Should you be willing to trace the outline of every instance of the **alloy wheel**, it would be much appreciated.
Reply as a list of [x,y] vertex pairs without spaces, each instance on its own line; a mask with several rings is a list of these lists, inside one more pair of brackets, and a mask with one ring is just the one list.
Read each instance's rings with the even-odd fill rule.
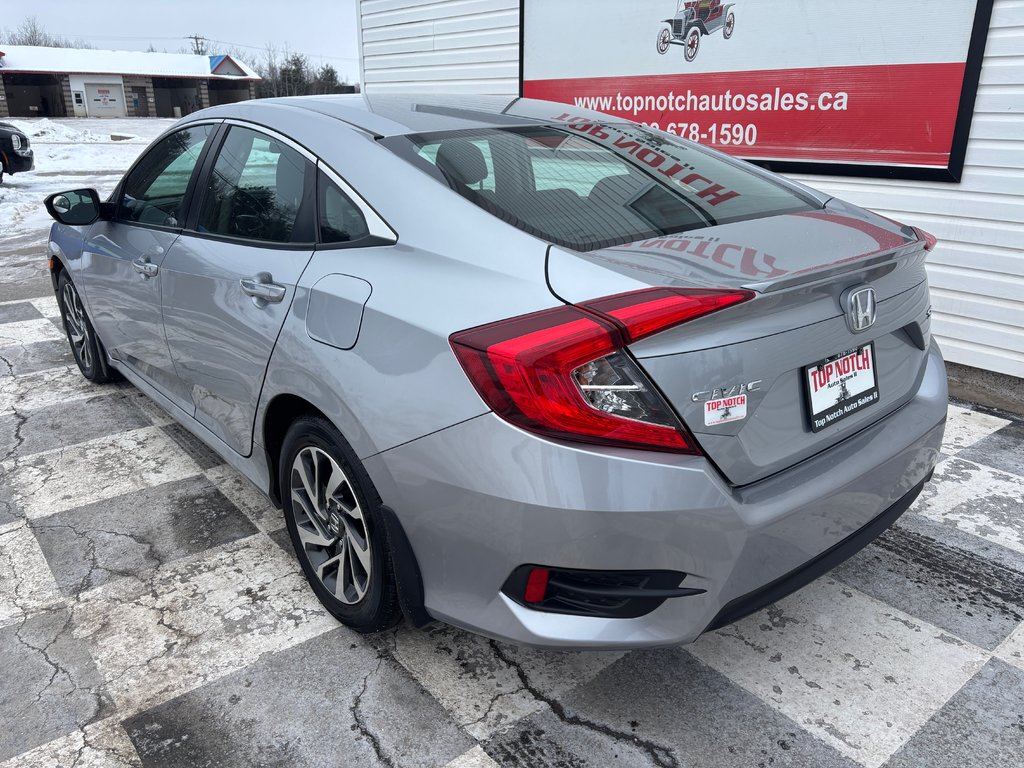
[[62,301],[67,331],[76,357],[85,369],[92,368],[92,356],[88,324],[85,318],[85,312],[78,294],[72,283],[66,282],[62,292]]
[[340,602],[352,605],[363,599],[369,589],[372,570],[372,554],[366,518],[349,476],[330,454],[315,445],[300,449],[292,464],[290,488],[292,513],[303,552],[320,581]]

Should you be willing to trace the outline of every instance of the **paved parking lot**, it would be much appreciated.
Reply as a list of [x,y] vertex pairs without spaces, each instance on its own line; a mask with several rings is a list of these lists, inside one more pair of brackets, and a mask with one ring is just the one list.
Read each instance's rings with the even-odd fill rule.
[[966,406],[951,405],[942,463],[917,504],[881,539],[834,572],[775,606],[686,647],[629,653],[554,653],[511,647],[439,625],[420,632],[403,627],[371,638],[349,632],[322,610],[303,581],[276,510],[248,484],[129,385],[88,386],[72,363],[36,245],[4,249],[0,238],[0,658],[0,768],[40,766],[600,766],[1020,766],[1024,748],[1024,422]]

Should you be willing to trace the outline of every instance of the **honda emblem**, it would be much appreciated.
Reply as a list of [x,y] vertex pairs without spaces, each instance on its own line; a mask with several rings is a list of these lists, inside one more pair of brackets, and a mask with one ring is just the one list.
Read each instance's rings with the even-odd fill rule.
[[847,323],[850,330],[855,333],[863,332],[872,326],[876,319],[876,296],[874,288],[865,286],[853,288],[846,292],[843,298],[843,302],[846,313]]

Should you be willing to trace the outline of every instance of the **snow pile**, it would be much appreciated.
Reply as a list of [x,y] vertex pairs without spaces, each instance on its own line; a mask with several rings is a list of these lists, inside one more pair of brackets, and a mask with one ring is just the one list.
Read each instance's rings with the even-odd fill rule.
[[[110,193],[125,171],[152,140],[175,122],[171,119],[150,118],[34,119],[7,120],[29,136],[35,153],[35,171],[4,176],[0,189],[0,266],[6,253],[14,249],[43,246],[52,221],[43,207],[43,200],[47,195],[64,190],[93,187],[104,197]],[[114,141],[112,136],[127,136],[132,139]]]
[[33,143],[39,141],[47,143],[90,143],[106,141],[107,137],[95,134],[89,129],[74,127],[64,122],[56,122],[48,118],[42,118],[38,120],[29,121],[11,120],[12,124],[28,136]]

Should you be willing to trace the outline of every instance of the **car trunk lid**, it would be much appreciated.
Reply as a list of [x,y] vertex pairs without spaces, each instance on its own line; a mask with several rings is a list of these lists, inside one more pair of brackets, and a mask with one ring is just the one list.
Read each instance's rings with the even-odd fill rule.
[[[770,476],[820,452],[898,409],[912,398],[921,382],[928,345],[930,307],[924,265],[926,251],[917,231],[835,200],[821,210],[750,220],[583,253],[551,247],[547,275],[554,294],[571,303],[653,286],[755,290],[755,299],[674,328],[630,346],[632,352],[693,433],[702,450],[732,484],[745,485]],[[843,305],[851,291],[864,287],[873,288],[877,320],[867,330],[853,332]],[[811,420],[810,390],[828,374],[836,374],[814,400],[820,411],[830,396],[829,411],[843,410],[853,401],[872,398],[822,425]],[[858,355],[821,366],[816,380],[807,368],[847,352]],[[853,368],[872,370],[877,393],[863,389],[866,376]]]

